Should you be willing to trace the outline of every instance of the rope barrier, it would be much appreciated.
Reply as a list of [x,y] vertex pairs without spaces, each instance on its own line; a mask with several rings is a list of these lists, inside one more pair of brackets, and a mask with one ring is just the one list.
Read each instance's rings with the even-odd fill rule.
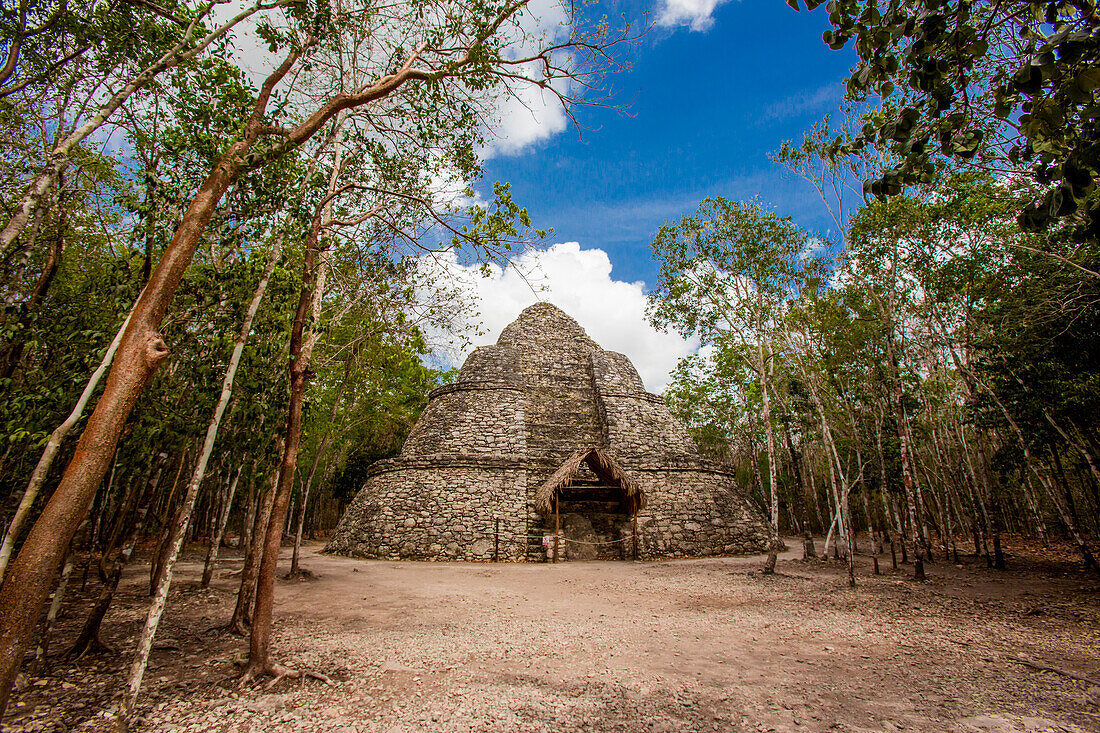
[[616,544],[630,541],[631,538],[624,538],[602,542],[589,542],[571,539],[566,537],[560,537],[562,541],[571,543],[591,546]]
[[[515,536],[507,537],[503,535],[497,535],[482,533],[467,533],[480,537],[497,539],[501,542],[524,543],[528,543],[533,540],[541,541],[545,538],[553,540],[554,534]],[[627,537],[614,540],[605,541],[589,542],[570,538],[563,535],[559,535],[559,541],[592,546],[617,544],[626,542],[630,542],[633,538]]]

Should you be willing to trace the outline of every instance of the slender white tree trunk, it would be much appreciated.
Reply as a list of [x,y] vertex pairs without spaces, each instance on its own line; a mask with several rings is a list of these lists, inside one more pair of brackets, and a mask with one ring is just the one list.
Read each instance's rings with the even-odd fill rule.
[[219,429],[225,409],[229,402],[236,374],[252,324],[281,253],[283,234],[279,233],[272,247],[265,270],[255,291],[234,346],[224,379],[220,396],[207,430],[201,453],[188,485],[179,519],[172,529],[172,538],[160,581],[149,610],[131,669],[128,687],[120,708],[120,724],[124,726],[136,702],[154,637],[166,604],[175,562],[185,539],[198,494]]
[[241,465],[236,473],[221,504],[218,519],[218,523],[211,541],[204,567],[201,583],[202,588],[208,587],[216,567],[220,547],[228,521],[230,511],[235,493],[243,467]]
[[70,550],[63,567],[58,585],[53,596],[38,642],[33,663],[34,675],[40,672],[45,662],[48,652],[50,637],[65,595],[74,564],[74,552]]
[[766,573],[774,572],[779,546],[779,507],[776,464],[775,455],[775,441],[770,399],[768,385],[768,374],[763,346],[763,332],[758,332],[757,336],[758,376],[764,409],[764,416],[767,451],[769,466],[769,486],[771,545],[765,569]]

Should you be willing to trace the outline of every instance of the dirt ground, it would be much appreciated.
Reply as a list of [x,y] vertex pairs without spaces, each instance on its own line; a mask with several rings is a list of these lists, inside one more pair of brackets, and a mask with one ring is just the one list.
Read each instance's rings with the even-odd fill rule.
[[[316,578],[278,583],[275,646],[282,662],[329,675],[332,685],[309,679],[238,691],[234,661],[246,642],[210,628],[228,620],[241,560],[229,557],[210,590],[199,590],[197,556],[181,567],[143,690],[135,730],[174,732],[330,731],[337,733],[400,731],[957,731],[961,733],[1024,731],[1100,731],[1100,588],[1071,561],[1010,546],[1012,570],[995,572],[976,559],[929,565],[927,583],[908,581],[909,568],[872,576],[868,557],[859,557],[858,588],[849,590],[841,563],[801,562],[795,549],[781,557],[779,576],[762,576],[762,558],[544,564],[478,564],[365,561],[321,556],[319,544],[307,547],[304,564]],[[72,664],[59,661],[13,696],[3,731],[110,731],[111,716],[144,614],[148,566],[131,566],[103,632],[113,650]],[[62,651],[82,619],[65,617],[54,648]],[[1021,658],[1062,671],[1040,671],[1021,662]]]

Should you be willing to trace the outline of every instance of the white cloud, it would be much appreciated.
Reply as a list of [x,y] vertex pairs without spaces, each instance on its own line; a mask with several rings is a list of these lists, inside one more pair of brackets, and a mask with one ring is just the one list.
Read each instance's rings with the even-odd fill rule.
[[[485,159],[500,154],[509,155],[519,153],[533,144],[565,130],[568,125],[568,119],[559,99],[553,90],[517,79],[508,85],[508,93],[496,101],[491,119],[487,121]],[[566,41],[570,34],[570,18],[564,0],[530,0],[520,20],[519,27],[513,31],[517,36],[507,52],[512,59],[529,58],[544,47]],[[535,62],[514,70],[531,79],[544,79],[541,62]],[[550,83],[558,92],[567,95],[572,91],[569,78],[559,78]],[[568,55],[555,58],[556,62],[567,66],[571,59]]]
[[658,25],[665,26],[675,26],[688,25],[692,31],[706,31],[712,26],[714,21],[712,16],[715,8],[726,0],[664,0],[664,4],[660,11],[657,20]]
[[[483,158],[521,153],[532,145],[567,129],[569,120],[557,96],[553,91],[519,79],[513,79],[503,93],[486,100],[484,127],[486,142],[481,154]],[[570,34],[570,17],[563,0],[531,0],[517,18],[517,26],[503,28],[506,42],[505,54],[513,59],[530,57],[543,47],[566,41]],[[258,21],[266,16],[260,14],[239,25],[226,44],[236,62],[256,89],[283,59],[283,53],[273,54],[268,51],[267,44],[256,32]],[[215,21],[223,22],[246,6],[245,0],[227,0],[225,5],[214,10]],[[536,62],[511,70],[537,80],[543,78],[541,63]],[[568,95],[573,90],[568,79],[557,79],[552,83],[558,91]],[[411,39],[392,39],[407,47],[418,45]],[[278,26],[278,10],[268,13]],[[568,57],[559,57],[554,60],[562,64]]]
[[496,154],[512,155],[523,151],[531,145],[565,130],[568,122],[565,112],[556,94],[532,84],[516,85],[512,93],[499,102],[494,114],[495,119],[488,125],[486,147],[482,157],[489,158]]
[[[459,263],[452,252],[425,260],[425,264],[459,280],[460,287],[473,303],[474,321],[456,335],[470,339],[470,344],[457,353],[442,353],[443,360],[457,367],[475,346],[495,343],[502,329],[517,317],[522,309],[538,301],[550,302],[572,316],[602,348],[623,353],[632,360],[647,388],[654,392],[663,391],[678,360],[699,348],[697,340],[686,340],[672,332],[661,332],[651,326],[645,316],[646,300],[643,282],[625,282],[612,278],[612,264],[602,249],[584,249],[576,242],[556,244],[545,250],[532,250],[521,255],[506,269],[491,264],[489,277],[481,277],[478,265],[465,266]],[[444,343],[456,334],[436,332],[427,334],[433,343]]]

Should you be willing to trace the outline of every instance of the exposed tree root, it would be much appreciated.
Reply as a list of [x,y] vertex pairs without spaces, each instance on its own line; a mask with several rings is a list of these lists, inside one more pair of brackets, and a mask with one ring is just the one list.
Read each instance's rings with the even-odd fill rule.
[[76,661],[81,659],[90,654],[111,653],[115,651],[100,639],[97,632],[87,639],[82,639],[77,641],[74,646],[61,656],[68,661]]
[[1065,670],[1033,660],[1022,655],[1019,655],[1011,658],[1016,662],[1032,669],[1039,671],[1049,671],[1066,677],[1072,679],[1084,682],[1088,684],[1100,686],[1100,681],[1095,680],[1090,677]]
[[316,580],[318,576],[308,569],[304,568],[300,568],[295,572],[289,572],[284,575],[280,576],[280,580],[287,581],[297,580],[306,581]]
[[310,678],[318,680],[328,685],[332,685],[332,680],[328,676],[318,672],[307,670],[300,670],[292,669],[276,663],[258,664],[249,664],[248,659],[243,657],[233,660],[237,665],[246,667],[238,682],[238,688],[243,689],[248,687],[261,678],[269,676],[273,678],[264,683],[263,690],[269,690],[284,679],[297,679]]
[[203,632],[204,634],[217,633],[225,633],[246,639],[250,634],[249,626],[242,620],[238,619],[225,624],[221,624],[209,627]]

